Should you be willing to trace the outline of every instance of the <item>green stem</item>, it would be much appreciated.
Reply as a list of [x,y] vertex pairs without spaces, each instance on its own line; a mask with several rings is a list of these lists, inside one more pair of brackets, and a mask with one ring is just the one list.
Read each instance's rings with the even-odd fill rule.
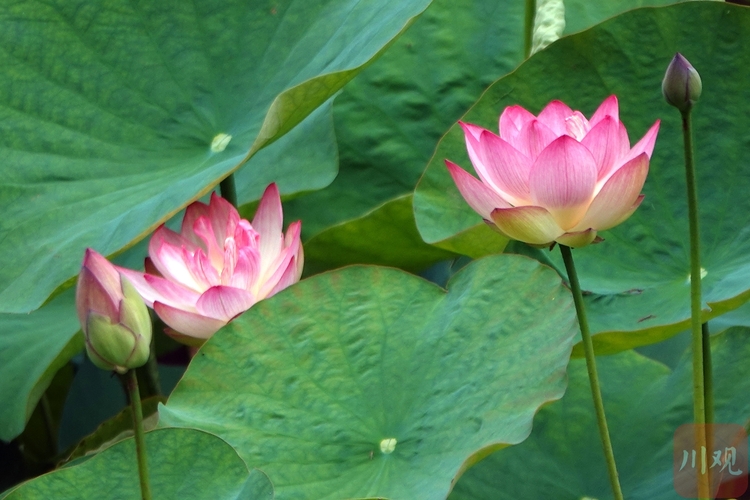
[[154,396],[161,396],[162,394],[156,356],[155,340],[157,336],[152,336],[151,347],[150,354],[146,364],[136,369],[142,398],[146,398]]
[[148,475],[146,451],[143,426],[142,410],[137,378],[135,370],[130,369],[126,375],[127,381],[128,392],[131,405],[134,430],[141,491],[142,495],[142,500],[152,500]]
[[708,424],[714,424],[714,419],[713,383],[712,368],[712,363],[709,328],[707,323],[703,323],[702,328],[703,362],[704,386],[705,422]]
[[[714,416],[713,412],[714,408],[713,401],[713,383],[709,327],[707,322],[702,324],[702,343],[704,394],[705,414],[705,424],[714,424]],[[706,448],[710,456],[714,448],[713,436],[710,432],[706,432]],[[710,468],[707,471],[707,476],[706,480],[709,486],[713,485],[712,472]]]
[[527,58],[530,56],[532,47],[534,23],[536,12],[536,0],[526,0],[525,5],[524,37],[524,57]]
[[[705,429],[706,417],[704,374],[702,311],[700,249],[698,211],[697,188],[695,174],[692,139],[692,130],[690,109],[681,112],[683,136],[688,207],[690,250],[691,319],[693,366],[693,385],[694,419],[696,434],[696,449],[707,445]],[[701,473],[698,477],[698,498],[709,498],[707,479]]]
[[231,174],[221,182],[220,185],[220,190],[221,196],[232,204],[237,209],[237,198],[234,175]]
[[41,411],[47,434],[49,449],[49,456],[52,457],[57,454],[57,443],[55,437],[55,428],[54,419],[52,415],[52,410],[46,390],[40,400]]
[[615,500],[623,500],[623,495],[616,466],[614,455],[604,409],[597,370],[593,343],[591,337],[581,290],[570,247],[559,245],[566,268],[578,318],[584,349],[592,395],[601,439],[613,495]]

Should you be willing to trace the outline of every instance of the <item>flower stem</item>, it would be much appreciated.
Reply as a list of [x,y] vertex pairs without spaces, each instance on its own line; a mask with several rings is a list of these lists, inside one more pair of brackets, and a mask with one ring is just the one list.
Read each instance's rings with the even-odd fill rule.
[[221,181],[220,186],[220,190],[221,196],[232,204],[237,209],[237,198],[235,182],[234,174],[230,174],[228,177]]
[[153,336],[151,340],[150,354],[146,364],[136,369],[136,371],[139,381],[139,391],[143,399],[150,397],[162,395],[157,359],[156,358],[156,336]]
[[[707,445],[705,428],[706,418],[704,371],[704,345],[701,312],[702,299],[701,294],[701,271],[697,189],[693,153],[691,116],[690,109],[681,112],[683,135],[689,224],[690,254],[691,318],[693,370],[693,393],[696,448]],[[702,473],[698,478],[698,496],[702,499],[709,498],[707,479]]]
[[578,318],[584,349],[592,395],[601,439],[613,495],[615,500],[622,500],[623,496],[615,461],[614,455],[605,414],[597,370],[593,343],[591,337],[581,290],[570,247],[559,245],[566,268]]
[[131,405],[136,447],[137,458],[141,490],[142,496],[142,500],[152,500],[148,475],[146,451],[143,426],[142,410],[137,378],[135,370],[130,369],[126,375],[128,392]]
[[712,372],[712,363],[710,343],[710,335],[708,325],[708,323],[703,323],[702,326],[703,360],[705,411],[705,421],[708,425],[714,423],[713,381]]
[[524,37],[524,57],[527,58],[531,55],[532,42],[533,38],[534,23],[536,12],[536,0],[526,0],[525,3]]

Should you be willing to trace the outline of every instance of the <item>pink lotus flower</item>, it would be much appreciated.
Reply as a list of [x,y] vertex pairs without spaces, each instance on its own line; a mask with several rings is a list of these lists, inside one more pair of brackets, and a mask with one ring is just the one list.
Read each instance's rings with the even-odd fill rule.
[[560,101],[551,101],[537,117],[517,105],[506,108],[499,118],[499,136],[479,126],[461,122],[470,159],[482,182],[448,160],[446,165],[459,190],[469,205],[500,232],[513,239],[537,246],[546,246],[556,242],[572,247],[580,247],[592,243],[597,237],[597,232],[611,228],[626,220],[642,202],[644,196],[640,193],[645,181],[659,126],[658,120],[635,146],[631,148],[626,129],[619,119],[617,97],[609,96],[589,120]]
[[236,209],[229,202],[213,193],[209,205],[196,201],[186,209],[180,234],[161,225],[155,232],[150,241],[145,273],[119,268],[129,278],[146,302],[170,328],[167,333],[183,343],[199,345],[224,325],[262,299],[269,297],[300,280],[303,264],[303,253],[300,237],[301,222],[297,221],[289,226],[286,236],[282,233],[283,217],[280,197],[276,184],[270,184],[264,193],[252,223],[240,218]]
[[142,366],[149,359],[152,334],[151,319],[143,300],[130,282],[104,257],[88,247],[85,254],[78,280],[76,292],[76,304],[78,317],[84,334],[86,350],[93,364],[100,368],[124,374],[130,369]]

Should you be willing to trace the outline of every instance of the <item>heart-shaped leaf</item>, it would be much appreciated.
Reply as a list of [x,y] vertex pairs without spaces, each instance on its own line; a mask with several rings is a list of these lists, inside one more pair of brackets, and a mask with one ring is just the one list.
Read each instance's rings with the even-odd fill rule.
[[[177,500],[187,498],[198,500],[270,500],[273,496],[273,489],[267,477],[258,470],[249,471],[244,462],[228,444],[214,435],[193,429],[159,429],[145,434],[149,476],[153,498],[161,500]],[[19,486],[6,496],[6,500],[44,500],[51,499],[88,500],[94,498],[105,498],[109,500],[131,500],[141,496],[134,438],[116,444],[84,462],[43,475]]]
[[[0,62],[5,69],[0,80],[3,132],[0,143],[5,153],[0,196],[0,261],[0,312],[27,312],[38,307],[52,292],[76,273],[84,247],[91,246],[107,256],[145,236],[160,223],[217,184],[257,150],[284,134],[344,85],[426,7],[430,0],[361,2],[357,0],[258,3],[235,0],[132,2],[121,0],[104,3],[97,0],[34,0],[0,5]],[[323,181],[313,177],[309,183],[297,183],[297,190],[319,187]]]
[[532,417],[541,404],[560,397],[565,386],[564,374],[576,326],[571,297],[553,271],[526,257],[500,255],[473,262],[452,278],[446,291],[415,276],[388,268],[352,267],[311,277],[260,303],[215,334],[199,352],[160,413],[160,425],[196,427],[213,432],[232,444],[249,465],[267,472],[279,498],[328,498],[385,497],[399,499],[446,497],[453,479],[467,466],[494,449],[521,442],[529,433]]
[[[737,49],[736,40],[750,37],[750,8],[711,2],[690,2],[667,7],[632,11],[579,34],[561,39],[523,64],[518,70],[495,83],[462,119],[496,129],[498,115],[508,105],[519,104],[537,114],[547,102],[557,98],[590,115],[607,95],[616,94],[620,102],[620,115],[633,143],[660,117],[662,123],[644,191],[646,199],[630,220],[602,234],[606,241],[574,252],[587,302],[595,342],[599,353],[612,352],[659,341],[686,328],[689,322],[689,258],[681,125],[679,113],[664,102],[659,86],[666,67],[677,49],[687,56],[703,77],[704,93],[693,112],[701,214],[702,264],[706,271],[703,297],[711,309],[703,315],[706,320],[741,305],[750,295],[750,231],[747,226],[750,152],[742,131],[750,127],[748,115],[738,103],[750,99],[750,90],[738,83],[750,78],[750,52]],[[462,231],[483,225],[479,216],[471,210],[457,191],[442,161],[447,158],[470,168],[462,132],[457,125],[442,140],[415,193],[416,224],[425,240],[443,247],[471,246],[471,242],[462,242]],[[474,248],[469,255],[481,255],[484,250]],[[561,268],[557,252],[550,257]]]
[[76,314],[74,289],[63,293],[39,310],[29,315],[13,314],[0,314],[0,398],[0,439],[9,441],[22,432],[29,417],[57,371],[74,355],[83,349],[83,335],[75,334],[81,330]]
[[[491,455],[464,474],[450,496],[450,500],[499,500],[545,498],[612,498],[596,424],[586,368],[584,360],[572,360],[569,369],[569,388],[562,400],[542,409],[535,419],[533,432],[528,440],[520,445]],[[673,435],[678,426],[692,422],[692,368],[690,351],[686,352],[673,372],[662,364],[628,350],[616,355],[597,358],[607,416],[620,478],[625,498],[636,500],[676,500],[682,497],[675,491],[673,481]],[[747,341],[750,328],[733,328],[712,338],[714,377],[715,422],[745,425],[750,414],[750,345]]]

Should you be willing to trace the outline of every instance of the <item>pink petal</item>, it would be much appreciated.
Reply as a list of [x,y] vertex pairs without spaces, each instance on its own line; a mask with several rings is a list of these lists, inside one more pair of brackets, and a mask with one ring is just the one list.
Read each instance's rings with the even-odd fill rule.
[[459,124],[462,128],[464,132],[467,152],[471,162],[477,172],[480,170],[486,170],[482,162],[483,162],[480,152],[481,147],[480,142],[480,138],[483,132],[490,132],[483,128],[472,124],[459,121]]
[[170,306],[159,302],[154,302],[154,309],[157,314],[167,325],[180,334],[192,337],[206,339],[227,323],[227,321],[208,317],[197,313],[176,308]]
[[513,206],[528,204],[529,196],[528,180],[531,167],[531,160],[502,139],[488,131],[484,131],[480,139],[479,152],[482,161],[480,166],[475,165],[477,173],[484,184],[489,185]]
[[279,254],[282,248],[283,242],[283,215],[281,202],[279,192],[275,183],[271,183],[266,189],[262,197],[258,208],[252,222],[252,227],[259,233],[260,237],[259,245],[261,261],[265,267],[266,262],[273,261]]
[[300,275],[298,271],[298,265],[297,258],[293,257],[288,263],[286,268],[283,272],[275,286],[268,293],[265,298],[269,298],[284,289],[299,281]]
[[551,243],[564,233],[551,214],[545,208],[536,206],[522,206],[524,207],[500,208],[494,210],[491,215],[492,220],[501,232],[513,239],[534,245],[545,245]]
[[624,163],[636,157],[642,153],[646,153],[650,159],[652,154],[659,129],[660,124],[660,120],[657,120],[654,124],[641,139],[630,151],[623,160]]
[[560,101],[554,100],[547,105],[538,116],[538,120],[552,130],[556,136],[560,136],[566,133],[567,128],[566,119],[573,115],[574,113],[572,109]]
[[597,176],[599,180],[606,179],[620,159],[626,155],[629,149],[629,145],[622,142],[621,128],[620,123],[610,116],[605,116],[601,121],[588,132],[581,142],[592,154],[596,162],[598,171]]
[[489,220],[491,212],[497,208],[509,208],[511,205],[507,202],[498,194],[454,163],[448,160],[444,160],[452,178],[461,194],[468,204],[482,217]]
[[499,127],[500,137],[513,144],[526,124],[536,119],[534,115],[525,109],[518,105],[514,105],[505,108],[499,119]]
[[250,246],[257,247],[260,239],[259,233],[251,226],[250,222],[244,219],[241,219],[235,229],[234,238],[239,248],[242,248]]
[[200,248],[204,250],[212,266],[217,269],[221,269],[223,265],[224,246],[225,238],[218,239],[219,237],[216,232],[211,219],[207,216],[201,216],[196,219],[193,224],[193,232],[201,242]]
[[95,278],[102,290],[106,293],[117,303],[123,297],[119,275],[116,267],[103,256],[91,248],[87,248],[85,252],[82,268],[87,268]]
[[149,242],[149,255],[152,263],[162,275],[170,278],[173,276],[172,272],[178,273],[188,265],[183,259],[183,248],[188,249],[191,253],[201,247],[190,240],[162,225],[153,234]]
[[531,198],[534,205],[545,207],[554,217],[561,229],[568,230],[577,224],[585,214],[593,196],[597,178],[597,167],[593,157],[587,148],[571,137],[564,135],[556,140],[539,155],[531,170],[529,180]]
[[221,272],[220,281],[222,285],[228,285],[230,282],[235,271],[238,259],[238,249],[235,241],[233,237],[228,237],[225,241],[224,249],[223,266]]
[[245,247],[238,250],[237,263],[228,285],[239,289],[249,290],[259,277],[261,269],[260,255],[257,248],[249,247]]
[[593,228],[599,231],[606,230],[620,223],[631,214],[638,199],[646,179],[649,167],[649,157],[643,153],[618,169],[603,186],[592,202],[585,216],[576,226],[573,231]]
[[280,258],[275,262],[273,262],[260,278],[260,281],[255,284],[256,298],[259,300],[270,296],[293,283],[296,283],[302,275],[302,266],[304,257],[302,251],[302,243],[300,239],[300,233],[302,229],[302,223],[298,221],[289,225],[285,239],[287,245],[281,253]]
[[466,122],[460,121],[458,123],[462,128],[466,136],[470,136],[475,139],[479,139],[482,133],[488,129]]
[[301,241],[301,221],[296,221],[288,227],[285,238],[285,246],[290,249],[295,255],[295,260],[297,264],[296,276],[298,281],[302,275],[304,262],[304,256],[303,247]]
[[593,115],[589,122],[592,128],[596,126],[603,119],[608,116],[612,118],[617,122],[619,122],[619,112],[618,99],[614,94],[605,99]]
[[[161,302],[178,308],[187,309],[193,309],[201,294],[166,279],[156,276],[145,274],[142,279],[151,289],[151,293],[156,296],[151,302]],[[140,292],[139,288],[134,284]]]
[[541,152],[558,137],[550,128],[538,120],[533,120],[525,125],[515,142],[510,141],[511,145],[532,160],[536,159]]
[[76,303],[77,313],[81,326],[85,328],[87,324],[89,313],[93,311],[101,315],[106,316],[114,320],[119,318],[119,299],[116,295],[112,296],[105,288],[94,273],[88,267],[83,267],[79,273],[76,292]]
[[248,291],[226,286],[216,286],[209,289],[201,295],[196,304],[196,309],[201,314],[213,318],[220,319],[226,322],[250,308],[256,301],[255,297]]
[[[299,266],[294,261],[301,248],[298,232],[295,238],[294,233],[291,239],[291,245],[283,250],[278,259],[265,268],[263,274],[260,278],[260,282],[256,284],[256,296],[258,300],[268,297],[272,290],[278,289],[279,283],[287,271],[290,265],[294,264],[293,268],[295,275]],[[300,230],[301,225],[297,225],[293,228],[291,224],[288,232]]]
[[213,192],[210,199],[209,210],[209,215],[212,227],[213,227],[217,243],[222,247],[226,237],[234,234],[235,228],[240,219],[239,214],[236,209],[225,199]]
[[205,259],[205,264],[210,267],[208,259],[200,255],[205,255],[199,247],[193,254],[187,247],[177,247],[165,241],[154,249],[150,249],[150,256],[154,264],[165,278],[180,284],[193,290],[200,292],[215,283],[202,268],[203,263],[197,262]]
[[118,271],[127,278],[144,300],[147,305],[153,308],[153,304],[155,300],[161,300],[161,295],[155,291],[151,285],[146,281],[144,273],[120,267],[117,267]]
[[195,304],[200,294],[161,277],[143,273],[120,267],[116,267],[118,271],[127,278],[136,289],[148,306],[153,308],[156,301],[178,306],[188,304]]
[[194,234],[195,221],[201,217],[206,217],[210,218],[208,205],[205,204],[199,201],[195,201],[187,207],[182,221],[180,234],[186,239],[190,241],[197,246],[202,246],[202,240]]
[[[197,285],[196,291],[201,292],[212,286],[219,284],[221,280],[219,273],[213,262],[206,255],[202,249],[198,249],[193,255],[190,255],[187,250],[183,249],[183,258],[187,264],[187,269]],[[218,264],[219,270],[223,264],[223,257]]]
[[565,245],[572,248],[579,248],[591,244],[596,239],[597,231],[593,229],[586,229],[588,230],[577,232],[568,232],[558,237],[556,240],[559,244]]
[[566,134],[574,138],[580,142],[586,134],[587,134],[591,127],[588,121],[583,114],[578,111],[574,111],[573,114],[566,119]]

